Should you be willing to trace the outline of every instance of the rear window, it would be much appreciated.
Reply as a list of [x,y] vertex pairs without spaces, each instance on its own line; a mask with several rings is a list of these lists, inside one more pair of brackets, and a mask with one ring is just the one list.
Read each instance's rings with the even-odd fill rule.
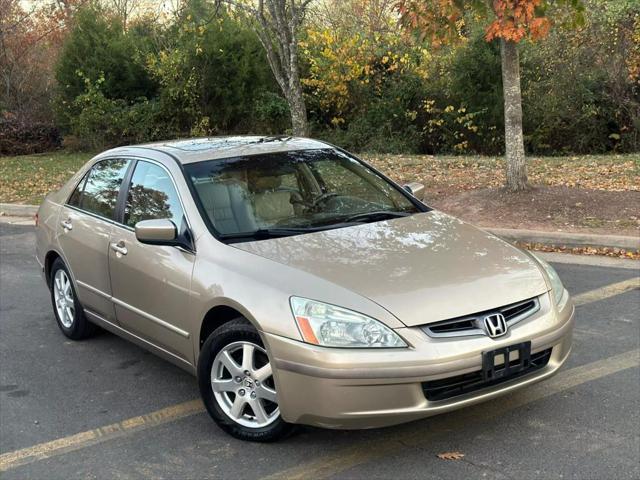
[[75,205],[84,210],[109,219],[113,219],[120,188],[130,161],[123,159],[111,159],[101,161],[95,164],[89,172],[85,180],[81,181],[78,187],[69,200],[69,204]]

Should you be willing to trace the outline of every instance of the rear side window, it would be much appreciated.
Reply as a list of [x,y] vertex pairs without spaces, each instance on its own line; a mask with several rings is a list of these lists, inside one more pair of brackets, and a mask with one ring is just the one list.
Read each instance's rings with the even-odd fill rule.
[[179,229],[182,222],[183,212],[179,198],[171,177],[165,169],[149,162],[139,161],[136,165],[131,181],[125,206],[124,223],[133,228],[138,221],[153,219],[170,219]]
[[[89,172],[79,199],[79,207],[84,210],[109,219],[113,219],[120,187],[129,164],[129,160],[119,159],[111,159],[101,161],[95,164]],[[75,191],[70,201],[74,198]]]
[[77,207],[80,207],[80,202],[82,193],[88,174],[85,174],[80,181],[74,190],[69,199],[67,203],[69,205]]

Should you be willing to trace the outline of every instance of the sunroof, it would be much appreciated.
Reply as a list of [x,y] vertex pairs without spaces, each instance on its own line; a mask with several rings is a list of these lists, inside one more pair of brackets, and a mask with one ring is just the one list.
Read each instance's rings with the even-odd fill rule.
[[236,137],[214,138],[205,138],[181,141],[172,143],[167,145],[169,147],[178,149],[184,151],[189,151],[193,152],[209,150],[217,150],[237,147],[254,143],[256,143],[263,137],[259,137]]

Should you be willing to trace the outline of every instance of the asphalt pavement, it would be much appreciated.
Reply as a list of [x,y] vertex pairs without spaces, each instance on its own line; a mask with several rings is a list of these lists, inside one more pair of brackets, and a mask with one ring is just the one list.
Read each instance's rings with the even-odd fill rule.
[[[639,275],[638,268],[561,263],[553,263],[572,295],[590,293],[578,308],[572,356],[556,377],[513,394],[455,412],[396,427],[364,431],[336,431],[303,427],[297,435],[277,444],[251,444],[232,439],[216,427],[199,405],[196,380],[185,372],[106,331],[84,342],[69,341],[57,330],[48,293],[34,258],[34,238],[32,226],[0,224],[0,478],[5,479],[89,479],[314,478],[384,479],[391,478],[518,478],[640,479],[640,380],[638,364],[640,335],[640,290],[627,288]],[[465,455],[457,460],[443,460],[437,455],[446,452],[459,452]],[[626,288],[605,289],[612,283]]]

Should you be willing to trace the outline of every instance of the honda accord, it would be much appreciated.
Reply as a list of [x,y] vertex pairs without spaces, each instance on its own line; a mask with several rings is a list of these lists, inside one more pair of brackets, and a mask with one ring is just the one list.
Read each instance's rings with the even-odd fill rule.
[[37,213],[37,257],[50,292],[55,318],[62,333],[73,340],[87,339],[98,326],[130,340],[196,375],[204,404],[214,421],[229,434],[245,440],[272,441],[289,434],[296,423],[342,429],[379,427],[419,419],[498,397],[553,375],[567,359],[571,346],[574,306],[554,269],[546,262],[456,218],[433,209],[421,201],[423,186],[417,183],[400,186],[363,161],[335,146],[305,138],[244,136],[184,140],[115,148],[95,156],[60,189],[48,195]]

